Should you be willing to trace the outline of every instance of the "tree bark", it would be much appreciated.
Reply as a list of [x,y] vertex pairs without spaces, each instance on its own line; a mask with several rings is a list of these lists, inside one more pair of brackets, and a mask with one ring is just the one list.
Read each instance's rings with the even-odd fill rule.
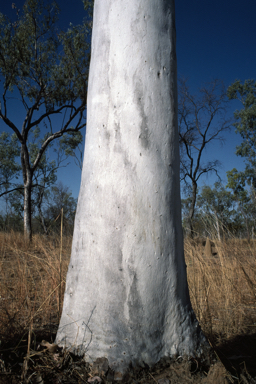
[[32,208],[31,204],[32,186],[32,179],[33,175],[32,172],[30,168],[29,159],[27,148],[25,144],[21,146],[21,161],[23,177],[24,187],[24,238],[31,242],[32,240]]
[[32,183],[32,179],[31,182],[29,180],[24,186],[24,236],[28,241],[32,241],[32,222],[31,217],[32,219],[31,203]]
[[99,357],[107,357],[112,370],[124,372],[130,364],[153,365],[164,356],[183,355],[201,355],[207,346],[191,307],[188,290],[183,250],[179,180],[179,148],[177,122],[177,102],[174,1],[166,0],[95,0],[87,115],[87,129],[82,179],[76,216],[71,259],[67,277],[63,311],[56,340],[59,345],[69,347],[76,353],[85,354],[86,361],[94,361]]
[[215,222],[215,227],[218,240],[221,241],[221,235],[220,228],[219,219],[217,214],[214,210],[214,214],[213,214]]
[[46,235],[48,234],[48,230],[45,223],[45,219],[42,211],[42,207],[44,192],[44,187],[39,189],[37,200],[37,205],[39,216],[43,230],[44,230],[44,234]]
[[189,212],[189,237],[193,238],[194,236],[194,229],[193,220],[195,208],[197,195],[197,183],[193,181],[192,184],[192,198],[190,207]]

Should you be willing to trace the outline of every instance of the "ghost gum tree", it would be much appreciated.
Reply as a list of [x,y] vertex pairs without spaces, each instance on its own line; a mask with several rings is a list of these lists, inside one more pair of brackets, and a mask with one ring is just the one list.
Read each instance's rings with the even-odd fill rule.
[[67,276],[63,310],[56,341],[61,346],[69,347],[78,354],[85,354],[86,361],[94,361],[100,357],[106,357],[111,368],[118,372],[124,372],[130,363],[153,365],[164,356],[183,355],[201,355],[208,347],[191,307],[186,279],[186,269],[183,254],[179,181],[179,142],[177,124],[177,101],[174,0],[132,0],[128,1],[95,0],[92,40],[92,52],[89,77],[87,129],[82,179],[75,224],[71,259]]

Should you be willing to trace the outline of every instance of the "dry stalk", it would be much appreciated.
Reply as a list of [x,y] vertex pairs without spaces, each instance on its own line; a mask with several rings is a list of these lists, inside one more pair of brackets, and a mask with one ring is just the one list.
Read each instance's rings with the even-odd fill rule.
[[32,320],[29,327],[28,336],[28,338],[27,353],[23,363],[21,379],[25,382],[26,382],[26,377],[28,369],[28,363],[30,356],[31,337],[32,333],[33,325]]
[[60,321],[61,314],[61,310],[62,288],[61,290],[62,284],[62,253],[63,235],[63,206],[61,209],[61,229],[60,233],[61,237],[60,248],[59,267],[59,315],[58,313],[59,321]]

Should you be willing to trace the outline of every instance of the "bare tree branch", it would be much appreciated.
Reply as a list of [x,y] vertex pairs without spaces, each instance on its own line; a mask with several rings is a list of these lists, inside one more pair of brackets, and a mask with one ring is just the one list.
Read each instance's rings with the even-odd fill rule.
[[226,118],[226,109],[228,100],[226,94],[226,90],[223,84],[220,80],[215,80],[204,86],[200,90],[197,95],[191,95],[188,88],[186,80],[181,80],[179,84],[179,137],[181,157],[181,180],[187,184],[191,184],[193,196],[191,200],[190,215],[189,219],[190,223],[190,233],[193,229],[192,223],[196,201],[197,193],[197,183],[201,176],[210,172],[215,172],[218,176],[218,168],[221,163],[217,160],[213,160],[204,164],[202,160],[205,149],[209,144],[215,140],[223,140],[221,134],[225,131],[229,130],[231,126],[231,120]]

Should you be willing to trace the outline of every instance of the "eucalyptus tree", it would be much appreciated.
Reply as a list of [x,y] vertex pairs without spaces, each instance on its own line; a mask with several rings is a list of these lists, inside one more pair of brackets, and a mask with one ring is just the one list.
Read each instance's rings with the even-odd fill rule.
[[246,234],[247,238],[254,237],[254,231],[256,224],[255,220],[256,214],[256,210],[255,199],[256,195],[255,182],[253,182],[253,169],[248,167],[246,167],[245,171],[238,172],[235,168],[227,172],[227,178],[228,180],[227,187],[231,189],[233,193],[234,199],[237,204],[237,209],[239,217],[239,221],[242,228],[240,230],[240,235]]
[[185,190],[191,191],[191,201],[188,218],[188,232],[191,237],[193,236],[193,221],[198,191],[198,181],[204,175],[214,171],[218,176],[218,169],[221,163],[218,159],[205,160],[204,156],[205,150],[209,148],[212,142],[218,140],[223,140],[222,134],[230,128],[230,119],[226,117],[228,99],[224,85],[220,80],[215,80],[203,86],[197,93],[192,95],[185,80],[181,80],[179,90],[179,130],[181,158],[181,181],[185,183]]
[[243,85],[240,80],[236,80],[228,89],[227,93],[230,100],[239,100],[242,106],[242,110],[236,110],[234,113],[235,120],[234,125],[236,132],[240,134],[242,139],[242,143],[236,147],[236,154],[245,159],[246,165],[245,170],[241,176],[252,186],[256,187],[256,81],[251,79],[245,81]]
[[228,88],[228,96],[230,100],[239,100],[242,105],[242,109],[234,112],[235,121],[233,125],[236,129],[236,133],[241,134],[242,142],[236,148],[236,155],[241,156],[245,161],[245,171],[239,172],[235,169],[229,172],[228,177],[231,188],[233,189],[232,180],[234,185],[239,180],[238,184],[240,188],[244,188],[246,184],[250,186],[255,199],[256,194],[255,189],[256,191],[256,81],[251,79],[252,80],[246,80],[243,85],[238,79]]
[[[16,20],[10,21],[0,12],[0,60],[1,92],[0,117],[7,127],[13,131],[19,141],[24,193],[24,231],[26,236],[30,238],[32,234],[31,223],[31,197],[34,175],[46,150],[53,141],[65,135],[72,140],[85,125],[84,113],[86,108],[87,78],[88,76],[90,35],[91,31],[89,15],[83,25],[72,26],[65,32],[60,31],[57,27],[59,8],[55,2],[51,3],[41,0],[27,0],[23,7],[22,12],[17,12]],[[37,153],[33,153],[33,161],[29,149],[30,142],[34,129],[40,130]],[[85,6],[89,6],[93,1],[84,1]],[[18,110],[19,117],[14,111]]]
[[103,356],[119,378],[130,365],[152,365],[165,356],[191,356],[200,355],[208,350],[208,346],[198,324],[190,304],[183,251],[179,178],[179,139],[177,123],[177,98],[174,0],[95,0],[92,39],[92,48],[88,91],[87,128],[81,186],[76,214],[71,259],[68,270],[62,315],[56,339],[59,345],[69,348],[78,354],[84,354],[87,361],[93,362]]
[[240,101],[242,108],[234,112],[235,122],[234,121],[235,132],[240,134],[242,141],[236,148],[236,155],[242,157],[245,162],[245,168],[243,171],[239,171],[235,168],[228,172],[227,171],[228,183],[228,187],[232,189],[238,204],[239,210],[244,219],[248,238],[250,237],[250,233],[254,230],[255,224],[254,220],[255,216],[256,188],[256,81],[252,79],[247,79],[243,84],[240,80],[236,80],[228,89],[227,94],[230,100],[236,100]]

